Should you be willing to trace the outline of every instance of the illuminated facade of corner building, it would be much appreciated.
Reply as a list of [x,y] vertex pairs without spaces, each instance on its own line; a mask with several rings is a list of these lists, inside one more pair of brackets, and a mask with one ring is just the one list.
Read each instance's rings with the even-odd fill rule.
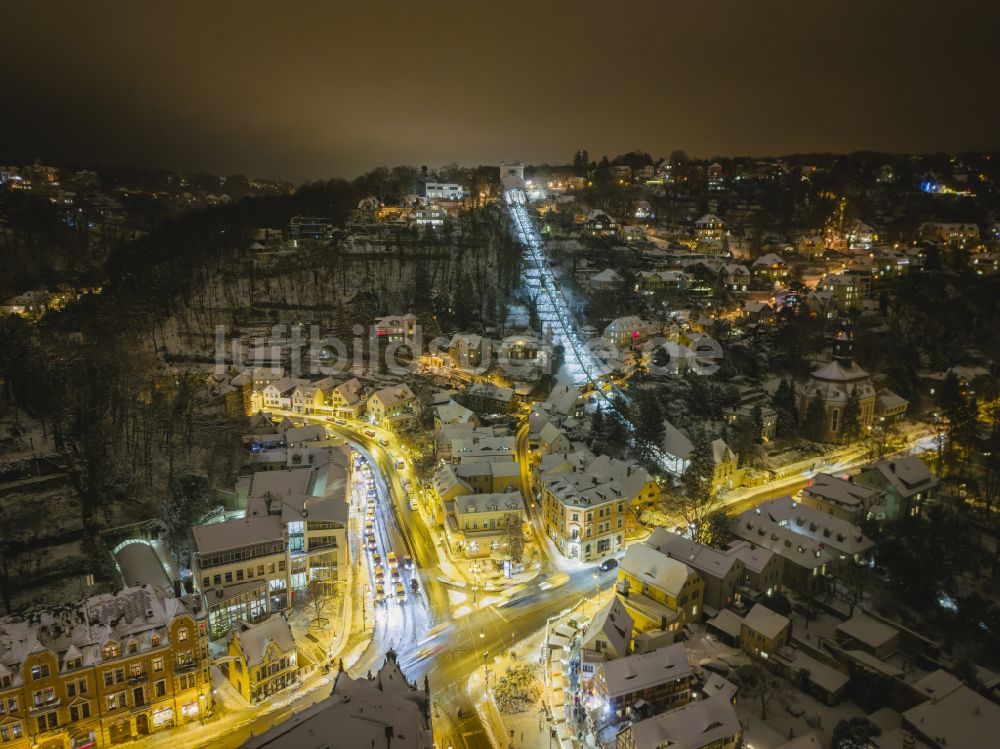
[[71,604],[38,609],[0,620],[0,745],[7,749],[78,749],[112,746],[203,718],[213,711],[208,650],[208,611],[198,596],[176,596],[158,587],[147,585],[99,595]]

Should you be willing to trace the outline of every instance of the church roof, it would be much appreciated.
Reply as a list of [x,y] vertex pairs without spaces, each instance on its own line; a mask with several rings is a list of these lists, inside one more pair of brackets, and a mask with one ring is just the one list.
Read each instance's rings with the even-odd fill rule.
[[852,381],[870,377],[869,373],[852,362],[846,368],[840,361],[834,360],[812,373],[811,378],[832,381]]

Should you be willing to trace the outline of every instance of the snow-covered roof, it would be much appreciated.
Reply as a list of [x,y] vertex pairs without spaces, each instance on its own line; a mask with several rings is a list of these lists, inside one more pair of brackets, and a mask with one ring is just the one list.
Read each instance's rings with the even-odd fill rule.
[[435,408],[435,415],[441,424],[467,423],[473,419],[475,415],[471,410],[450,399],[447,403],[440,405]]
[[898,630],[858,610],[851,618],[838,624],[836,628],[837,632],[858,642],[875,649],[879,648],[890,642],[899,634]]
[[688,677],[693,673],[687,658],[686,647],[683,643],[676,643],[650,652],[627,656],[604,662],[601,667],[606,695],[613,698],[632,693],[638,693],[666,682]]
[[903,496],[929,488],[937,483],[937,478],[927,467],[920,458],[913,456],[895,458],[882,460],[864,469],[878,471]]
[[271,541],[283,541],[283,525],[280,516],[256,516],[205,525],[194,526],[192,529],[198,554],[206,554]]
[[837,382],[848,382],[862,379],[870,377],[869,373],[864,370],[852,362],[849,367],[845,367],[841,362],[834,360],[815,371],[811,375],[812,379]]
[[766,519],[790,530],[796,534],[828,546],[850,556],[867,552],[874,546],[874,542],[863,534],[861,529],[848,521],[817,509],[797,502],[790,495],[763,502],[738,516],[737,522]]
[[608,268],[598,273],[591,277],[590,282],[607,283],[615,283],[623,281],[623,277],[613,269]]
[[278,613],[261,622],[254,624],[241,624],[236,636],[245,661],[249,667],[255,667],[263,663],[269,647],[273,643],[283,655],[294,651],[296,647],[291,629],[283,614]]
[[623,571],[645,583],[674,596],[679,594],[692,571],[687,565],[644,543],[630,545],[620,565]]
[[373,399],[378,401],[386,408],[390,408],[398,404],[416,398],[408,385],[403,384],[377,390],[373,393],[369,400]]
[[510,491],[497,493],[471,494],[462,496],[455,499],[455,514],[459,516],[501,511],[518,512],[523,511],[524,503],[520,491]]
[[724,695],[717,695],[689,704],[654,717],[634,723],[630,728],[634,749],[700,749],[740,734],[742,730],[733,705]]
[[701,544],[661,527],[654,531],[645,543],[675,559],[682,561],[699,572],[716,577],[725,577],[739,558],[735,553],[721,550]]
[[620,657],[627,653],[634,626],[634,622],[619,598],[615,596],[595,615],[581,641],[581,650],[593,650],[594,641],[600,635],[608,642],[610,654],[614,657]]
[[514,391],[510,388],[500,386],[487,382],[479,382],[471,385],[465,391],[466,395],[481,398],[507,403],[511,402],[514,396]]
[[668,421],[664,421],[664,436],[662,445],[664,452],[671,456],[687,460],[695,447],[688,437]]
[[754,605],[743,620],[742,625],[762,635],[767,639],[772,640],[780,636],[783,631],[789,626],[789,619],[759,603]]
[[891,410],[903,406],[907,406],[909,402],[908,400],[888,389],[881,389],[878,394],[878,400],[880,408],[884,411]]
[[295,714],[245,743],[241,749],[299,749],[318,746],[317,741],[326,749],[353,749],[385,745],[387,733],[391,731],[391,749],[432,749],[434,742],[427,716],[429,696],[408,684],[396,661],[395,654],[390,650],[385,664],[372,679],[362,678],[353,679],[345,672],[338,673],[332,693],[329,697]]
[[290,469],[269,471],[258,471],[252,477],[249,497],[262,497],[269,494],[278,497],[307,494],[312,471],[311,467],[303,467]]
[[860,509],[867,504],[873,503],[878,497],[878,491],[870,487],[859,484],[824,473],[818,473],[813,478],[811,484],[803,488],[803,493],[815,496],[830,503],[852,510]]
[[141,653],[167,646],[169,639],[169,624],[179,616],[188,616],[197,620],[207,616],[207,609],[202,606],[200,597],[174,597],[171,592],[152,584],[130,587],[67,604],[38,608],[0,619],[0,668],[5,674],[14,676],[14,685],[18,687],[20,666],[28,655],[47,650],[59,656],[64,664],[67,659],[80,657],[86,667],[102,661],[102,645],[113,642],[121,644],[124,652],[126,643],[136,642]]
[[962,684],[960,680],[943,670],[938,670],[912,685],[927,697],[926,701],[904,712],[904,723],[920,734],[933,740],[936,745],[953,749],[974,749],[996,745],[997,729],[1000,724],[1000,706]]

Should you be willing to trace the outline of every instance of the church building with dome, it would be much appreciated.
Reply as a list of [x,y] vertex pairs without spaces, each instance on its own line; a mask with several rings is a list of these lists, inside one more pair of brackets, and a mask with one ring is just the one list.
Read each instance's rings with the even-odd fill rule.
[[858,405],[858,417],[861,433],[867,432],[873,421],[876,403],[876,394],[871,375],[854,362],[852,356],[852,338],[849,326],[846,322],[841,325],[834,342],[832,361],[813,372],[800,393],[800,413],[804,416],[814,398],[819,398],[824,405],[825,413],[824,442],[841,442],[846,439],[845,410],[852,393],[857,393]]

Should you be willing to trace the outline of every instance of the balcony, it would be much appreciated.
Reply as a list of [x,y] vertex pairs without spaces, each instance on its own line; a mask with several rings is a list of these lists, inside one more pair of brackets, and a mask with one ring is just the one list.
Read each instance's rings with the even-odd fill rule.
[[192,659],[191,661],[182,663],[178,662],[175,666],[174,671],[175,674],[182,674],[197,670],[199,663]]
[[59,708],[61,704],[61,700],[57,697],[54,697],[46,702],[36,703],[30,706],[28,712],[31,717],[47,713]]
[[148,673],[144,672],[136,675],[130,675],[127,681],[129,685],[133,685],[143,683],[148,681]]

